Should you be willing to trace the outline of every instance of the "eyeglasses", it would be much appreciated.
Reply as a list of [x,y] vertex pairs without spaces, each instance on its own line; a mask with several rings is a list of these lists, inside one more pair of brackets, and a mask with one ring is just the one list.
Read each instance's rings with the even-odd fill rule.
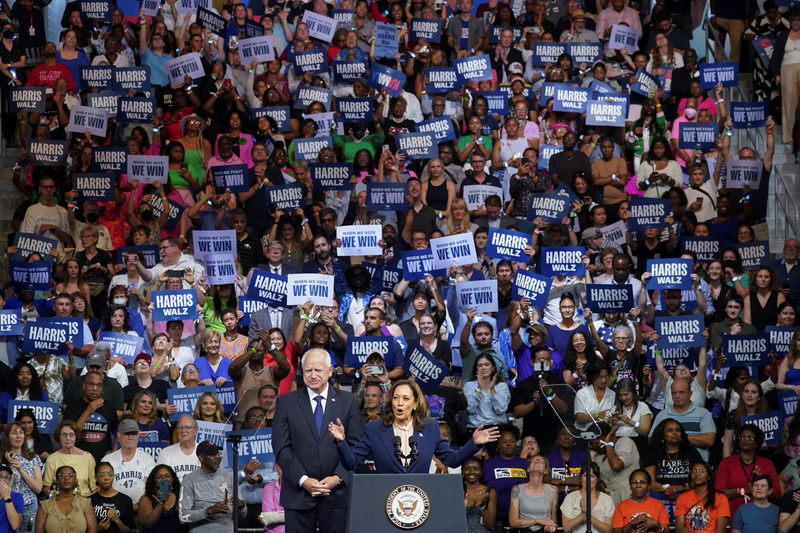
[[197,428],[194,427],[196,426],[177,426],[177,430],[180,431],[189,431]]
[[525,440],[521,443],[524,445],[531,445],[536,444],[536,441],[532,439],[528,440]]
[[165,246],[160,246],[159,249],[161,251],[163,251],[173,246],[177,246],[175,245],[169,245]]
[[635,485],[646,485],[649,483],[645,480],[641,480],[635,479],[637,480],[632,480],[631,479],[630,484]]
[[11,476],[0,475],[0,479],[7,482],[8,483],[10,483],[11,479]]
[[798,245],[786,245],[785,244],[784,249],[790,249],[794,250],[798,249]]
[[62,479],[67,478],[75,478],[77,474],[73,473],[59,473],[58,472],[57,477]]
[[199,373],[199,371],[195,369],[185,369],[184,372],[184,374],[193,373]]
[[614,337],[613,340],[616,341],[621,341],[628,342],[631,340],[627,337]]
[[531,464],[546,464],[544,460],[542,459],[535,459],[531,461]]
[[755,436],[751,435],[739,435],[738,439],[740,440],[749,441],[753,441],[755,440]]
[[698,469],[692,469],[691,472],[693,474],[700,474],[709,472],[706,469],[702,468]]

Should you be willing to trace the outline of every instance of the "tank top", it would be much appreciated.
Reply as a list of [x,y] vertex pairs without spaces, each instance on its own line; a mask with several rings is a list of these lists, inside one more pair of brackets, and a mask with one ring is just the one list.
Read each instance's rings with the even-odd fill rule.
[[[543,519],[551,516],[550,511],[552,507],[551,490],[551,485],[545,483],[545,490],[543,495],[535,497],[529,495],[523,486],[520,487],[519,498],[519,519]],[[544,526],[531,526],[530,531],[544,531]]]
[[437,186],[433,185],[429,180],[428,185],[426,199],[428,205],[435,210],[443,211],[447,209],[448,200],[447,181],[443,180],[441,184]]
[[766,305],[762,306],[756,293],[750,293],[750,308],[752,325],[760,332],[764,331],[767,324],[774,324],[777,320],[777,301],[778,291],[772,291],[768,299]]

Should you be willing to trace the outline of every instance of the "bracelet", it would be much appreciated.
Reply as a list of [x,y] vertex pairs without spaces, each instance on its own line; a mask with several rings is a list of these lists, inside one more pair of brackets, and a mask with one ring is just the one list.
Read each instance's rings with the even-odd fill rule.
[[341,331],[341,327],[339,326],[338,325],[336,329],[334,329],[334,332],[337,333]]
[[466,323],[467,324],[471,324],[472,322],[471,320],[467,320]]
[[168,202],[169,201],[167,197],[162,197],[162,199],[161,197],[162,201]]
[[309,317],[303,313],[301,310],[300,316],[302,320],[307,321],[308,321]]
[[739,489],[739,492],[740,496],[745,496],[745,488],[743,487]]
[[69,367],[73,368],[75,367],[75,363],[73,362],[71,363],[69,363]]
[[658,108],[659,108],[663,106],[659,103],[657,103],[656,106]]
[[138,267],[141,266],[141,262],[137,260],[136,266]]
[[159,368],[161,367],[161,364],[160,363],[156,363],[155,362],[154,367]]
[[160,281],[156,281],[155,284],[156,287],[160,287],[161,283]]
[[663,485],[662,486],[662,492],[666,492],[666,491],[670,486],[669,484],[665,484]]
[[23,125],[27,124],[26,123],[26,121],[22,120],[20,120],[19,123]]
[[717,102],[717,104],[722,104],[724,103],[724,99],[719,99]]
[[256,348],[255,347],[251,347],[251,349],[252,353],[257,354],[258,352]]
[[774,130],[768,129],[767,128],[766,132],[768,135],[772,135],[774,132]]

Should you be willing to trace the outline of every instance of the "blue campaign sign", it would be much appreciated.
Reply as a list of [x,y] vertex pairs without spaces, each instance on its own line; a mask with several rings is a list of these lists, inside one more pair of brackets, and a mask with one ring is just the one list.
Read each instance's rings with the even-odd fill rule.
[[403,272],[402,269],[376,264],[377,263],[362,262],[362,264],[369,272],[371,276],[375,275],[379,268],[382,268],[382,281],[383,285],[381,290],[389,292],[393,291],[395,286],[401,281]]
[[435,391],[449,371],[448,366],[434,357],[418,343],[409,347],[406,352],[403,368],[406,374],[415,376],[415,381],[424,391]]
[[331,111],[332,95],[332,90],[320,88],[308,85],[302,85],[298,87],[294,97],[295,100],[294,109],[305,109],[313,103],[318,102],[324,105],[326,111]]
[[573,88],[557,87],[553,99],[553,110],[561,112],[586,113],[588,102],[591,98],[592,92],[591,88]]
[[648,290],[659,289],[673,289],[688,290],[692,288],[692,282],[691,278],[692,270],[692,259],[651,259],[647,260],[647,272],[651,273],[652,277],[648,280],[647,285]]
[[[56,318],[39,318],[37,322],[51,322],[66,325],[68,329],[68,341],[72,343],[75,347],[82,347],[86,344],[84,341],[84,329],[85,325],[82,318],[76,317],[60,317]],[[62,347],[57,353],[65,355],[67,352],[66,347]],[[91,339],[86,339],[87,342],[91,342]]]
[[679,124],[679,137],[678,144],[680,149],[694,150],[696,149],[705,151],[712,150],[715,146],[719,133],[718,124],[714,123],[701,123],[697,122],[693,123],[683,122]]
[[595,91],[593,96],[594,100],[607,103],[613,103],[622,104],[624,107],[624,115],[627,117],[629,111],[631,98],[630,94],[624,93],[600,93]]
[[167,390],[168,398],[168,404],[177,406],[177,412],[170,415],[170,421],[175,422],[184,414],[193,415],[195,406],[201,395],[207,392],[217,393],[216,387],[208,385],[209,386],[202,386],[186,388],[170,388]]
[[703,315],[687,315],[689,316],[659,317],[655,317],[655,329],[659,336],[659,343],[663,346],[692,348],[690,347],[702,347],[706,346],[706,338],[702,335],[705,327]]
[[468,57],[456,60],[454,63],[459,84],[462,85],[469,81],[493,80],[493,77],[490,58],[486,53],[481,55]]
[[40,319],[34,322],[27,321],[23,338],[22,347],[22,352],[35,354],[38,353],[53,354],[61,351],[69,340],[69,325],[51,322]]
[[733,128],[738,129],[758,128],[766,126],[766,122],[769,115],[769,102],[755,102],[751,103],[745,102],[731,102],[731,116],[733,123]]
[[13,262],[25,262],[31,254],[36,253],[40,255],[42,259],[51,263],[54,259],[50,252],[58,246],[58,241],[38,235],[16,232],[13,245],[18,250],[8,259]]
[[[242,430],[226,433],[226,437],[232,435],[241,435],[245,437],[239,442],[238,451],[240,469],[249,462],[255,460],[263,464],[275,463],[275,459],[272,444],[272,428],[262,428],[254,430]],[[233,450],[231,441],[226,439],[226,452],[229,465],[233,465]]]
[[228,24],[226,20],[216,13],[199,5],[198,6],[196,17],[196,21],[199,27],[204,29],[209,28],[211,32],[217,35],[226,35]]
[[509,95],[504,91],[499,90],[497,91],[478,91],[474,94],[477,96],[483,96],[487,99],[488,109],[488,113],[491,114],[496,113],[502,115],[509,115]]
[[301,184],[289,184],[285,185],[275,186],[266,188],[268,204],[272,210],[292,211],[296,208],[305,206],[305,187]]
[[368,86],[379,91],[386,88],[391,97],[395,97],[399,96],[405,83],[407,77],[404,73],[374,62],[371,66],[368,81]]
[[401,183],[367,183],[367,210],[372,211],[409,211],[409,206],[405,196],[408,194],[407,184]]
[[721,244],[719,240],[709,237],[683,237],[681,241],[681,249],[694,252],[697,256],[699,263],[707,263],[720,256]]
[[349,9],[333,9],[332,12],[332,17],[336,22],[340,24],[349,25],[353,21],[355,14],[355,10]]
[[166,447],[170,445],[165,442],[142,442],[140,437],[140,441],[137,446],[137,449],[140,449],[151,457],[156,464],[159,464],[160,452]]
[[489,28],[489,44],[496,44],[500,42],[500,38],[501,34],[504,30],[511,30],[513,35],[512,36],[512,43],[516,44],[520,41],[523,32],[522,28],[516,27],[496,25],[491,25]]
[[354,123],[371,121],[374,111],[373,102],[372,98],[337,98],[336,103],[336,110],[339,114],[338,121],[345,123]]
[[359,369],[365,364],[369,355],[374,352],[379,352],[383,356],[385,360],[392,360],[395,341],[391,336],[359,336],[361,337],[349,336],[347,342],[347,346],[345,356],[345,362],[349,367]]
[[21,309],[13,309],[11,310],[0,310],[0,336],[6,336],[23,335],[23,324],[21,318]]
[[564,83],[543,82],[540,94],[540,100],[542,105],[546,105],[547,103],[555,94],[556,89],[560,86],[566,88],[570,88],[571,85]]
[[350,190],[353,186],[350,182],[354,172],[354,167],[353,163],[314,163],[310,165],[310,175],[313,185],[313,190]]
[[443,31],[443,23],[441,20],[431,19],[412,18],[409,24],[409,42],[416,42],[423,40],[428,43],[438,44],[441,42],[441,38]]
[[397,27],[392,23],[383,23],[379,21],[375,23],[374,42],[374,59],[390,58],[394,58],[398,51],[398,34]]
[[754,424],[760,428],[764,434],[764,444],[768,446],[777,446],[783,444],[784,413],[780,410],[759,414],[742,416],[739,424]]
[[47,291],[52,289],[51,283],[52,275],[52,262],[44,261],[37,261],[35,262],[11,262],[9,265],[9,273],[13,284],[19,289],[30,289]]
[[150,81],[150,70],[148,66],[135,67],[113,68],[113,76],[111,90],[117,92],[127,92],[129,91],[149,93],[152,89]]
[[88,20],[96,19],[101,22],[110,22],[112,17],[112,0],[80,0],[80,5],[81,15]]
[[221,194],[228,190],[233,193],[247,192],[249,189],[249,173],[247,164],[238,164],[236,165],[215,166],[210,168],[211,175],[213,179],[216,193]]
[[40,433],[49,435],[54,433],[59,424],[58,417],[59,404],[53,402],[47,401],[12,400],[8,406],[8,416],[7,423],[14,421],[17,414],[20,409],[32,409]]
[[754,242],[734,245],[740,255],[743,269],[746,271],[752,270],[759,266],[768,262],[770,253],[769,246],[769,241],[758,241]]
[[531,194],[531,202],[528,212],[528,220],[533,220],[540,218],[545,221],[560,224],[564,218],[568,216],[572,208],[573,203],[579,200],[569,188],[562,184],[551,193]]
[[[153,267],[160,262],[160,255],[158,245],[144,245],[140,246],[130,246],[117,248],[117,264],[125,265],[124,255],[136,251],[140,251],[144,257],[143,265],[149,269]],[[119,273],[127,273],[127,268],[125,268]]]
[[718,63],[702,63],[699,65],[700,81],[700,89],[712,89],[721,83],[723,87],[734,87],[739,85],[739,66],[738,62],[732,62]]
[[223,406],[223,410],[225,413],[229,413],[233,412],[236,402],[235,384],[231,381],[227,381],[222,387],[217,387],[216,393],[218,398]]
[[447,116],[443,116],[418,123],[416,127],[418,133],[434,133],[435,139],[437,143],[441,143],[456,140],[456,133],[451,119]]
[[126,363],[130,365],[134,364],[135,357],[142,352],[144,342],[144,338],[139,336],[109,332],[101,332],[98,337],[98,341],[104,341],[109,343],[111,347],[111,353],[112,357],[123,357]]
[[537,168],[541,170],[547,170],[549,167],[549,161],[550,157],[556,153],[563,151],[563,146],[559,145],[553,145],[541,144],[540,147],[540,153]]
[[729,334],[723,335],[722,353],[726,356],[725,367],[731,367],[742,366],[751,367],[764,366],[770,364],[768,336],[763,333],[746,335],[740,334],[733,335]]
[[611,102],[607,102],[604,100],[588,100],[586,113],[587,115],[586,124],[599,126],[624,127],[627,115],[627,109],[625,103]]
[[522,261],[527,263],[529,258],[524,252],[525,248],[531,245],[532,239],[531,235],[518,231],[513,231],[490,227],[486,248],[486,257],[508,259],[514,261]]
[[86,173],[73,175],[73,188],[78,192],[80,200],[94,200],[106,202],[114,201],[115,195],[114,191],[115,183],[115,175],[104,172],[102,173]]
[[671,213],[670,201],[667,199],[659,199],[647,198],[635,196],[630,198],[629,207],[632,216],[628,219],[628,231],[642,230],[652,228],[661,228],[670,225],[664,220]]
[[147,98],[122,96],[118,98],[117,123],[150,123],[156,111],[156,103],[155,98]]
[[272,306],[287,307],[287,277],[258,269],[254,269],[247,293],[247,297],[255,301],[260,301]]
[[444,277],[447,273],[446,269],[434,270],[434,264],[432,251],[429,247],[428,249],[407,251],[402,252],[403,279],[406,281],[415,281],[424,279],[425,275],[429,273],[435,277]]
[[541,274],[545,276],[585,276],[586,269],[582,262],[586,251],[584,247],[579,247],[564,246],[562,247],[543,247],[541,250]]
[[[120,98],[125,96],[125,93],[119,92],[87,92],[87,105],[93,108],[106,110],[110,117],[116,117],[118,112]],[[120,173],[125,173],[124,171]]]
[[578,65],[585,63],[590,66],[600,60],[602,56],[603,46],[601,42],[577,42],[568,44],[567,52],[572,58],[574,64]]
[[788,352],[791,345],[791,339],[797,328],[792,327],[766,326],[765,331],[768,338],[768,344],[770,351],[774,351],[778,359],[785,357]]
[[299,138],[294,140],[294,159],[304,160],[310,163],[316,162],[320,151],[324,148],[333,148],[333,142],[332,137],[328,136],[317,137],[306,139],[301,139]]
[[565,43],[556,43],[534,42],[532,46],[532,52],[531,63],[533,67],[544,66],[548,64],[556,64],[559,56],[567,52],[568,45]]
[[27,147],[28,163],[33,166],[44,166],[65,167],[68,154],[69,146],[67,141],[43,140],[29,139]]
[[457,90],[459,86],[458,79],[455,68],[451,67],[428,67],[425,71],[425,77],[429,80],[425,87],[426,92],[435,94],[440,93],[444,93]]
[[127,172],[127,158],[130,153],[129,147],[92,147],[92,161],[91,172],[111,172],[115,174],[123,174]]
[[283,132],[290,132],[292,129],[290,117],[291,110],[290,110],[289,106],[279,106],[275,107],[255,108],[251,110],[252,119],[257,122],[258,118],[262,116],[266,116],[270,117],[275,121],[278,131]]
[[586,284],[586,294],[587,306],[591,311],[599,313],[614,312],[622,312],[627,313],[636,306],[632,285],[627,285]]
[[791,416],[795,414],[797,407],[799,398],[795,392],[790,390],[786,390],[784,391],[777,391],[778,399],[782,412],[787,416]]
[[333,61],[331,67],[332,79],[334,83],[350,83],[363,76],[368,68],[368,63],[365,61],[340,61]]
[[295,52],[294,57],[294,70],[295,76],[300,77],[305,73],[316,74],[327,73],[328,66],[325,51],[321,50],[311,50],[300,52]]
[[661,355],[664,361],[664,367],[667,369],[673,369],[677,364],[682,363],[686,364],[690,369],[697,360],[698,352],[698,348],[685,348],[683,347],[669,348],[664,347],[664,343],[659,344],[657,341],[648,341],[646,348],[646,356],[647,364],[656,369],[655,352],[657,348],[661,351]]
[[519,300],[524,297],[528,298],[533,306],[540,308],[545,308],[552,283],[550,278],[520,268],[517,271],[512,284],[512,298]]
[[23,110],[30,112],[45,112],[46,87],[30,87],[20,86],[18,87],[10,87],[9,94],[9,112],[19,112]]
[[152,315],[154,321],[189,320],[196,320],[199,316],[196,308],[198,304],[197,292],[194,288],[185,290],[167,290],[155,291],[151,293],[153,303],[155,308]]
[[616,89],[608,83],[595,79],[591,82],[590,87],[595,94],[595,97],[597,97],[597,93],[606,94],[616,94]]
[[659,87],[657,79],[643,69],[637,69],[636,75],[637,81],[632,84],[629,91],[648,97],[651,97],[655,91]]
[[267,303],[244,296],[238,297],[238,308],[244,315],[239,321],[239,325],[244,326],[250,326],[251,315],[256,312],[267,307]]
[[103,66],[80,66],[80,73],[81,79],[75,81],[79,81],[81,90],[89,91],[94,88],[101,90],[109,89],[112,84],[113,77],[112,66],[107,65]]
[[422,133],[415,133],[397,134],[395,137],[397,148],[406,155],[407,159],[412,160],[429,159],[437,157],[438,153],[437,148],[438,143],[435,134],[430,132]]

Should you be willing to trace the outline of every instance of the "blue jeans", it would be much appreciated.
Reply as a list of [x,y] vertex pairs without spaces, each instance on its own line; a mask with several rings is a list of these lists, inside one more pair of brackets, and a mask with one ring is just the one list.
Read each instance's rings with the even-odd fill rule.
[[37,513],[39,508],[38,501],[34,501],[33,503],[25,506],[22,515],[22,523],[18,531],[21,533],[32,531],[34,531],[34,527]]

